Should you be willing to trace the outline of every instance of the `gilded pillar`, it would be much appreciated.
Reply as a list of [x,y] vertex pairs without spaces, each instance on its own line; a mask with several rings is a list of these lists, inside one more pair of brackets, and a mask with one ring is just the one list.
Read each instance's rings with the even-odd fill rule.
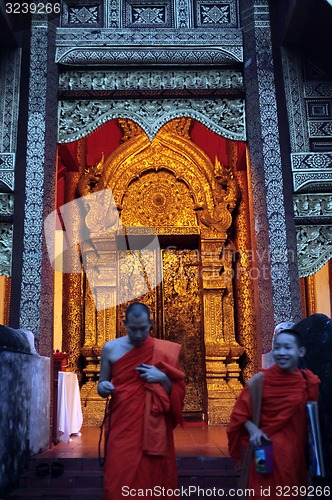
[[226,382],[227,369],[225,364],[230,348],[224,341],[222,328],[223,322],[223,305],[222,307],[223,296],[226,288],[219,275],[220,263],[218,256],[221,246],[221,240],[201,240],[201,249],[203,292],[204,330],[206,373],[206,378],[208,398],[208,421],[210,425],[224,423],[225,403],[232,399],[232,393]]
[[204,312],[204,324],[206,356],[206,370],[208,401],[208,417],[210,425],[227,424],[237,395],[242,388],[240,381],[240,368],[238,364],[238,360],[244,349],[237,342],[235,338],[234,307],[233,278],[233,256],[235,248],[229,234],[229,230],[232,224],[232,213],[240,197],[240,190],[231,166],[222,166],[216,157],[214,169],[213,192],[213,206],[205,207],[198,214],[201,230],[201,256]]
[[[116,337],[116,309],[117,261],[116,236],[115,231],[93,232],[94,226],[88,227],[90,238],[82,243],[82,253],[86,278],[86,300],[82,311],[85,319],[84,324],[84,344],[81,351],[87,361],[84,370],[86,380],[81,390],[81,394],[83,417],[86,426],[96,426],[101,424],[105,401],[96,393],[100,370],[100,356],[103,345]],[[90,211],[95,209],[92,205],[90,199]],[[86,216],[85,223],[89,226],[89,220]]]
[[[63,259],[63,310],[62,314],[63,336],[62,348],[64,352],[71,352],[69,362],[76,366],[77,360],[81,353],[83,330],[82,314],[84,283],[84,275],[78,254],[79,248],[78,243],[72,245],[68,250],[64,252]],[[80,172],[67,172],[66,177],[65,202],[69,203],[75,200],[78,181],[86,165],[86,139],[84,138],[79,141],[77,156]],[[82,222],[82,215],[77,204],[72,204],[66,207],[66,211],[70,210],[66,218],[70,224],[70,228],[66,228],[67,234],[70,233],[73,241],[79,242]]]
[[247,381],[258,369],[257,340],[256,319],[255,310],[254,287],[255,271],[252,266],[252,258],[250,226],[250,209],[248,195],[247,176],[246,171],[236,171],[235,176],[241,191],[241,197],[237,209],[237,216],[234,222],[235,228],[235,236],[236,258],[234,263],[235,281],[235,293],[237,305],[237,328],[238,334],[237,339],[240,345],[245,348],[245,357],[242,370],[244,381]]
[[232,252],[221,252],[226,239],[208,238],[202,237],[201,246],[204,320],[204,329],[206,360],[206,378],[208,398],[208,420],[210,425],[227,424],[238,392],[242,387],[239,381],[240,371],[237,361],[243,350],[235,340],[234,315],[234,303],[232,285]]

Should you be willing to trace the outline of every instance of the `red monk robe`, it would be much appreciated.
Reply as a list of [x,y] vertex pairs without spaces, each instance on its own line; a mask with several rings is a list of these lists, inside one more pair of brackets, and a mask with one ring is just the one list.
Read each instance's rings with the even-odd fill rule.
[[[273,474],[264,475],[256,472],[254,460],[252,460],[248,488],[255,488],[255,498],[261,498],[261,488],[270,488],[269,500],[280,499],[286,491],[275,487],[307,485],[307,468],[305,456],[306,430],[306,415],[305,404],[307,400],[318,401],[319,378],[308,370],[304,370],[307,380],[303,376],[300,370],[290,373],[274,365],[267,370],[263,370],[264,378],[260,425],[260,429],[271,439],[273,446],[274,468]],[[248,443],[249,435],[243,424],[252,417],[252,413],[249,390],[246,385],[235,404],[227,431],[229,443],[229,451],[231,456],[236,459],[240,459]],[[294,487],[294,497],[299,495]],[[292,497],[292,488],[287,495]]]
[[[112,398],[110,432],[107,444],[106,460],[104,467],[104,500],[120,500],[129,494],[129,489],[134,489],[138,498],[161,498],[156,496],[143,496],[141,491],[155,487],[175,490],[177,486],[176,460],[173,436],[173,428],[179,423],[183,425],[182,411],[185,392],[184,375],[178,365],[178,357],[181,346],[175,343],[156,339],[149,336],[142,345],[133,348],[112,365],[112,382],[115,388]],[[135,368],[141,364],[154,365],[168,375],[173,384],[169,396],[161,385],[144,382]],[[104,422],[107,429],[108,422]]]

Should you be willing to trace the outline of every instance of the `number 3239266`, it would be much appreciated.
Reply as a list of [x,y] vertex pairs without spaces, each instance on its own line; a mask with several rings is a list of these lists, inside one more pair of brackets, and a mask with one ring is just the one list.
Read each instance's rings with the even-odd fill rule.
[[6,2],[5,6],[7,14],[59,14],[61,10],[60,2],[55,3],[42,1],[39,2],[37,1],[35,2]]
[[289,496],[293,497],[294,496],[317,497],[322,497],[322,498],[330,496],[330,486],[276,486],[276,496],[286,497]]

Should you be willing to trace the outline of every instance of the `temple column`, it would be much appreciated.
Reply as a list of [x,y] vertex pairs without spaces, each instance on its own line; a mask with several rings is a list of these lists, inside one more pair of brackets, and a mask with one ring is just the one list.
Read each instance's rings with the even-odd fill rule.
[[279,132],[277,100],[278,90],[275,82],[270,24],[269,19],[269,2],[265,0],[250,0],[241,3],[241,20],[244,36],[244,74],[246,90],[246,111],[248,142],[250,157],[250,181],[249,188],[253,216],[252,223],[254,237],[254,265],[256,269],[255,290],[258,308],[257,325],[257,332],[262,344],[257,346],[264,352],[270,351],[272,336],[275,324],[285,320],[299,319],[301,312],[299,287],[297,277],[296,246],[294,221],[291,216],[291,207],[287,200],[287,194],[290,187],[286,171],[290,165],[285,165],[281,150],[282,138]]
[[23,234],[23,265],[20,286],[19,327],[31,330],[38,341],[40,354],[50,356],[53,349],[53,305],[54,295],[53,270],[47,252],[45,238],[43,238],[43,219],[55,209],[57,123],[57,68],[55,62],[55,27],[46,20],[36,20],[32,17],[30,45],[30,70],[29,77],[27,142],[25,188],[25,199],[24,206],[20,209],[24,211]]

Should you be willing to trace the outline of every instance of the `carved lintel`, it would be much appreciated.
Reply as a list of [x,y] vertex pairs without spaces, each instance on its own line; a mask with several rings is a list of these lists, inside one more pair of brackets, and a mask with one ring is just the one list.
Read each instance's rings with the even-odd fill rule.
[[153,65],[162,64],[179,65],[185,62],[190,65],[197,65],[232,64],[236,63],[243,58],[241,47],[228,48],[224,47],[214,48],[194,47],[196,48],[168,48],[166,53],[164,48],[160,49],[142,48],[129,49],[125,48],[85,48],[84,50],[80,48],[74,48],[60,47],[56,49],[56,63],[66,65],[89,65],[94,66],[100,64],[107,66],[121,65]]
[[313,186],[323,186],[326,188],[331,186],[332,182],[332,153],[328,152],[324,153],[311,152],[305,153],[291,153],[291,159],[294,187],[294,191],[297,192],[305,188]]
[[121,70],[94,70],[90,72],[80,70],[62,72],[59,77],[59,88],[60,92],[90,91],[112,91],[119,90],[126,91],[134,89],[138,91],[165,90],[180,90],[184,89],[190,91],[199,89],[203,90],[230,89],[242,89],[243,83],[243,77],[241,71],[229,69],[198,69],[192,70],[189,68],[185,70],[178,68],[176,71],[165,68],[156,70],[152,69],[137,69],[131,70],[128,67],[125,71]]
[[178,100],[174,99],[154,100],[138,99],[124,100],[83,100],[59,101],[59,143],[76,140],[95,130],[102,124],[114,118],[128,118],[137,123],[146,133],[151,141],[163,125],[172,120],[186,116],[196,119],[215,132],[227,138],[235,140],[245,140],[245,127],[244,102],[242,98],[221,98],[219,99],[205,99],[203,103],[200,99],[184,99]]

